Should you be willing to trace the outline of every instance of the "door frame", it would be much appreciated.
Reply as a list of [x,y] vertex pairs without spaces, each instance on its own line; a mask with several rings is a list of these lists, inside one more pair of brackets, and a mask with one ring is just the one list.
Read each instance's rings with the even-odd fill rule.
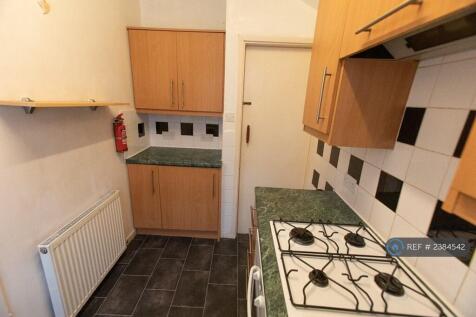
[[[235,154],[235,162],[237,162],[235,169],[234,169],[237,176],[235,193],[236,201],[236,226],[235,230],[238,234],[239,206],[241,174],[241,155],[242,145],[243,123],[243,105],[245,72],[246,62],[246,47],[266,47],[289,48],[293,48],[312,49],[313,39],[309,38],[294,37],[290,38],[284,37],[264,37],[260,36],[240,35],[238,41],[239,42],[238,49],[238,66],[239,68],[237,84],[238,91],[236,103],[235,122],[236,132],[235,139],[238,143],[237,150]],[[307,159],[306,167],[309,163]]]

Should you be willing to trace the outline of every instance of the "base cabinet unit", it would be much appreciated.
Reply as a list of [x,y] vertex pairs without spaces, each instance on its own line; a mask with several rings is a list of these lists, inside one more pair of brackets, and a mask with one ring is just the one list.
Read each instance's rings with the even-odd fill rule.
[[139,233],[212,238],[220,239],[220,208],[221,168],[206,168],[150,165],[128,164],[134,224]]

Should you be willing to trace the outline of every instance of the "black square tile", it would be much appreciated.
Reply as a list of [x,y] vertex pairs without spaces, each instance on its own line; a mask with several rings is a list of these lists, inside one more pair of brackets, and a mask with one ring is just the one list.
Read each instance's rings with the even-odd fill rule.
[[397,178],[381,170],[376,196],[375,197],[382,203],[395,212],[397,207],[400,195],[403,182]]
[[100,314],[108,314],[131,315],[146,285],[148,278],[147,276],[132,276],[122,275],[119,279],[114,288],[104,302],[99,311]]
[[134,316],[141,317],[167,317],[172,300],[174,295],[174,291],[152,290],[145,290],[140,299],[134,312]]
[[105,298],[92,297],[84,306],[77,316],[78,317],[91,317],[95,316],[96,313],[102,304],[105,299]]
[[238,265],[247,265],[248,246],[248,243],[238,243]]
[[397,141],[415,146],[415,144],[418,134],[425,112],[425,108],[418,108],[406,107],[404,115],[401,125]]
[[319,154],[322,158],[324,151],[324,142],[320,140],[318,140],[317,149],[317,154]]
[[219,125],[217,124],[206,124],[206,134],[210,134],[214,136],[214,137],[218,137],[219,135]]
[[181,135],[193,136],[193,123],[181,123]]
[[237,255],[237,243],[236,239],[220,239],[222,240],[216,242],[215,247],[214,253],[216,254],[231,255]]
[[198,270],[209,271],[211,265],[213,253],[213,246],[207,245],[200,246],[194,245],[190,247],[188,255],[185,263],[184,270]]
[[239,266],[238,269],[238,298],[240,299],[244,299],[246,298],[247,274],[247,266]]
[[326,181],[325,188],[326,191],[332,191],[334,190],[332,186]]
[[95,292],[94,296],[101,297],[107,297],[110,291],[114,286],[122,273],[125,269],[127,265],[125,264],[116,264],[111,270]]
[[153,235],[149,236],[147,236],[142,247],[143,248],[155,248],[160,249],[165,248],[166,244],[168,240],[168,237],[159,236]]
[[118,262],[121,264],[126,264],[130,263],[130,262],[135,255],[137,250],[142,246],[143,241],[142,239],[138,239],[134,238],[128,245],[122,256],[120,258]]
[[139,249],[136,255],[128,266],[124,272],[124,274],[133,275],[151,275],[163,249]]
[[163,132],[167,132],[169,131],[168,122],[156,122],[156,134],[162,134]]
[[209,284],[205,308],[205,316],[210,317],[235,316],[237,315],[237,309],[236,286],[228,285],[223,285]]
[[475,112],[474,110],[469,113],[466,121],[456,147],[453,156],[456,157],[460,158],[469,135],[474,122],[475,121],[476,111]]
[[362,170],[363,166],[363,160],[359,159],[360,158],[353,156],[355,155],[351,155],[349,163],[348,172],[349,175],[354,178],[357,182],[357,184],[359,184]]
[[340,151],[340,149],[338,147],[332,146],[330,157],[330,164],[337,168],[338,164],[339,157]]
[[210,276],[210,283],[223,284],[237,284],[237,256],[217,255],[215,254],[213,258],[211,275]]
[[147,286],[147,289],[172,290],[175,290],[181,273],[184,262],[184,259],[160,259],[154,272]]
[[191,244],[192,245],[214,245],[216,240],[212,239],[200,238],[193,238]]
[[169,238],[169,240],[165,249],[162,256],[164,258],[180,258],[184,259],[186,258],[191,241],[191,238],[181,237],[172,237],[174,238]]
[[320,175],[314,168],[313,173],[312,180],[312,184],[317,190],[319,181]]
[[139,138],[145,136],[145,124],[143,123],[138,123],[138,134]]
[[[441,238],[460,238],[469,240],[470,244],[470,252],[465,256],[459,256],[457,257],[460,261],[469,266],[475,250],[476,248],[476,226],[457,216],[446,212],[442,208],[443,202],[438,199],[427,235],[434,240]],[[452,253],[450,249],[448,253]]]
[[177,288],[176,294],[173,301],[173,306],[203,307],[204,306],[207,287],[209,276],[209,271],[183,271]]
[[172,305],[169,315],[169,317],[202,317],[203,313],[203,308],[180,307],[173,307]]

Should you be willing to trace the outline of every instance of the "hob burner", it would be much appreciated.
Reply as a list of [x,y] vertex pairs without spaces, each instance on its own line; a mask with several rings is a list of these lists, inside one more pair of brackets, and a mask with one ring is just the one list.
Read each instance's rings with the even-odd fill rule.
[[309,245],[313,244],[314,240],[314,237],[312,233],[308,230],[304,228],[298,228],[296,227],[291,230],[289,234],[290,238],[295,242],[302,245]]
[[314,269],[309,274],[309,278],[314,285],[321,287],[326,287],[329,283],[329,281],[327,275],[322,270]]
[[354,233],[347,233],[344,237],[345,241],[352,246],[360,248],[363,248],[366,244],[364,239],[361,235]]
[[402,296],[404,293],[404,288],[402,284],[396,277],[391,275],[387,273],[380,273],[376,275],[374,279],[376,283],[381,289],[390,294],[396,296]]

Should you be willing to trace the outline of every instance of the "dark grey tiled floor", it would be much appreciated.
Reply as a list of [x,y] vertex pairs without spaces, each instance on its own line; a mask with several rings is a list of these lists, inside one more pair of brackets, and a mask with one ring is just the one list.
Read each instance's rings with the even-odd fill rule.
[[78,316],[85,317],[134,316],[153,317],[199,317],[231,316],[246,317],[246,281],[247,271],[246,262],[248,241],[246,235],[241,235],[236,239],[223,239],[218,242],[214,240],[140,235],[132,241],[122,256]]

